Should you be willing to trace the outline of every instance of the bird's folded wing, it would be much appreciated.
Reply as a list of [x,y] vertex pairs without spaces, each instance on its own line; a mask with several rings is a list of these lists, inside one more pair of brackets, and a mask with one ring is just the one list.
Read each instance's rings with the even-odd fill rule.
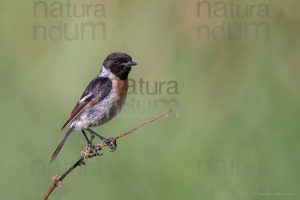
[[97,77],[91,81],[85,90],[80,99],[72,111],[70,117],[67,121],[63,126],[62,129],[63,129],[69,124],[73,122],[87,109],[93,106],[104,99],[110,92],[112,88],[112,83],[110,79],[106,77]]

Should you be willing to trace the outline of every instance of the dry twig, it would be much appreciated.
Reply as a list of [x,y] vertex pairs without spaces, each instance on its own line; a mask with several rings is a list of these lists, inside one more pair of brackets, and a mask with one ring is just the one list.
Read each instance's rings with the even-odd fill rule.
[[[84,160],[96,156],[93,152],[89,147],[85,147],[81,152],[81,156],[79,160],[78,160],[60,176],[53,176],[53,183],[45,194],[44,196],[44,200],[47,200],[52,192],[53,192],[55,188],[62,185],[62,180],[71,172],[77,167],[85,164]],[[113,137],[111,142],[115,142],[120,138],[130,134],[140,128],[147,124],[157,120],[171,112],[171,110],[168,111],[163,113],[149,120],[144,122],[138,126],[114,137]],[[109,146],[109,144],[101,141],[101,142],[95,145],[96,154],[97,153],[104,147]]]

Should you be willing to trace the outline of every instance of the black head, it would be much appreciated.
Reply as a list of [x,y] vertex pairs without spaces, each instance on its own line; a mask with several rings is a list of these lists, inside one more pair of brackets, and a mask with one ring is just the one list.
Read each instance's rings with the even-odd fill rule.
[[115,75],[122,80],[124,80],[128,78],[128,75],[131,70],[131,67],[135,65],[137,65],[137,63],[133,62],[131,57],[128,55],[124,53],[120,52],[116,52],[108,55],[106,59],[104,60],[103,65],[104,67]]

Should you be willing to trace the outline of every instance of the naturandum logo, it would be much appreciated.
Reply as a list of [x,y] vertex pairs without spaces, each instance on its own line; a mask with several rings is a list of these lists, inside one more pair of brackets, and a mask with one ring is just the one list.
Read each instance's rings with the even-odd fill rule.
[[197,21],[196,34],[197,40],[212,40],[219,41],[230,40],[234,41],[239,40],[268,40],[270,33],[270,28],[269,24],[267,20],[270,16],[269,5],[263,0],[259,2],[253,1],[224,1],[226,0],[212,1],[205,0],[201,1],[196,1],[196,9]]
[[98,39],[106,40],[106,24],[104,20],[106,15],[105,5],[99,2],[97,3],[92,3],[98,1],[83,1],[74,3],[69,1],[33,1],[33,19],[34,17],[33,34],[34,40],[42,40],[59,41],[64,40],[68,41],[81,40],[100,40]]

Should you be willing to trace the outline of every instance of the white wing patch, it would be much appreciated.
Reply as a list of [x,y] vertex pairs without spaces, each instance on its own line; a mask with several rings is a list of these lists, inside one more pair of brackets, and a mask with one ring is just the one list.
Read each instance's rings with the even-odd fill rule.
[[89,93],[89,94],[80,99],[79,103],[80,103],[84,102],[87,98],[91,97],[91,93]]

